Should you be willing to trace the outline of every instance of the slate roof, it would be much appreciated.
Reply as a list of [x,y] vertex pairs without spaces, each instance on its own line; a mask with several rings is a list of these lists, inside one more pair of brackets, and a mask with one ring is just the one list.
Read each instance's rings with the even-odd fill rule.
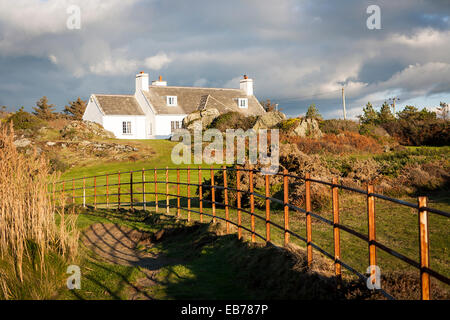
[[95,94],[95,97],[100,107],[105,115],[145,115],[134,96],[135,95],[113,95],[99,94]]
[[[154,108],[157,114],[189,114],[195,111],[205,108],[216,108],[220,113],[224,113],[232,111],[236,111],[246,115],[261,115],[266,112],[254,96],[247,96],[243,90],[237,89],[208,88],[192,87],[160,86],[150,86],[148,92],[144,91],[144,94]],[[166,96],[177,96],[177,106],[167,106]],[[248,98],[248,108],[239,108],[237,98]]]

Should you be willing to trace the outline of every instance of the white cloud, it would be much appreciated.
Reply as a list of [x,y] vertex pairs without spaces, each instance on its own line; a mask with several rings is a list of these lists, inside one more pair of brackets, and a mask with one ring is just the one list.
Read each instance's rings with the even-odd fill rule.
[[89,67],[90,72],[94,74],[101,75],[112,75],[125,74],[129,74],[136,71],[139,63],[135,60],[129,60],[121,58],[122,59],[114,59],[108,58],[96,64]]
[[144,65],[148,68],[152,70],[159,70],[168,65],[172,60],[172,59],[168,57],[165,53],[158,53],[157,55],[145,58]]

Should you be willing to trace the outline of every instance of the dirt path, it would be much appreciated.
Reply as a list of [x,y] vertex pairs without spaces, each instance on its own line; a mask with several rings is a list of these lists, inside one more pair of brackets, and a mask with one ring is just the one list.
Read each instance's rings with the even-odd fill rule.
[[130,266],[139,266],[146,276],[137,280],[136,283],[130,286],[130,299],[147,299],[151,298],[144,293],[144,289],[155,284],[154,278],[161,268],[174,262],[160,254],[157,254],[138,250],[138,246],[151,247],[150,235],[121,225],[106,223],[108,224],[98,223],[90,226],[83,234],[82,241],[84,245],[108,263]]

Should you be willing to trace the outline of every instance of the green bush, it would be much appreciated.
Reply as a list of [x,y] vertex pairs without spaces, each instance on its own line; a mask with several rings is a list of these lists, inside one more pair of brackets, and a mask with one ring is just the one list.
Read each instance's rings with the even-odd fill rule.
[[287,134],[291,132],[298,124],[300,122],[300,118],[289,118],[291,119],[284,120],[277,124],[277,128],[283,133]]
[[245,131],[253,127],[256,122],[257,117],[253,116],[249,116],[245,117],[241,113],[235,112],[230,112],[219,115],[215,120],[214,118],[213,122],[207,128],[214,128],[224,132],[228,129],[242,129]]
[[8,119],[8,121],[12,122],[15,130],[27,130],[25,129],[34,130],[32,131],[37,130],[44,126],[45,122],[34,115],[25,111],[21,108],[16,112],[11,115]]

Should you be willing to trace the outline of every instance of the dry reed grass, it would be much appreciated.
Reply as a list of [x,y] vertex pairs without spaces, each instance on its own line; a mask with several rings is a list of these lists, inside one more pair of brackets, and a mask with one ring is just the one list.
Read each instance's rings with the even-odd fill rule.
[[76,257],[78,244],[78,232],[76,228],[76,217],[64,214],[64,197],[54,198],[48,188],[48,183],[56,180],[58,176],[49,174],[49,165],[48,160],[36,154],[28,155],[19,153],[14,145],[14,131],[12,126],[0,126],[0,260],[8,267],[3,269],[0,279],[0,298],[14,298],[18,296],[10,289],[16,287],[12,282],[19,281],[22,286],[26,286],[30,276],[24,273],[31,271],[23,265],[31,264],[35,270],[39,271],[41,278],[46,278],[45,274],[51,273],[45,260],[49,254],[56,254],[68,261]]

